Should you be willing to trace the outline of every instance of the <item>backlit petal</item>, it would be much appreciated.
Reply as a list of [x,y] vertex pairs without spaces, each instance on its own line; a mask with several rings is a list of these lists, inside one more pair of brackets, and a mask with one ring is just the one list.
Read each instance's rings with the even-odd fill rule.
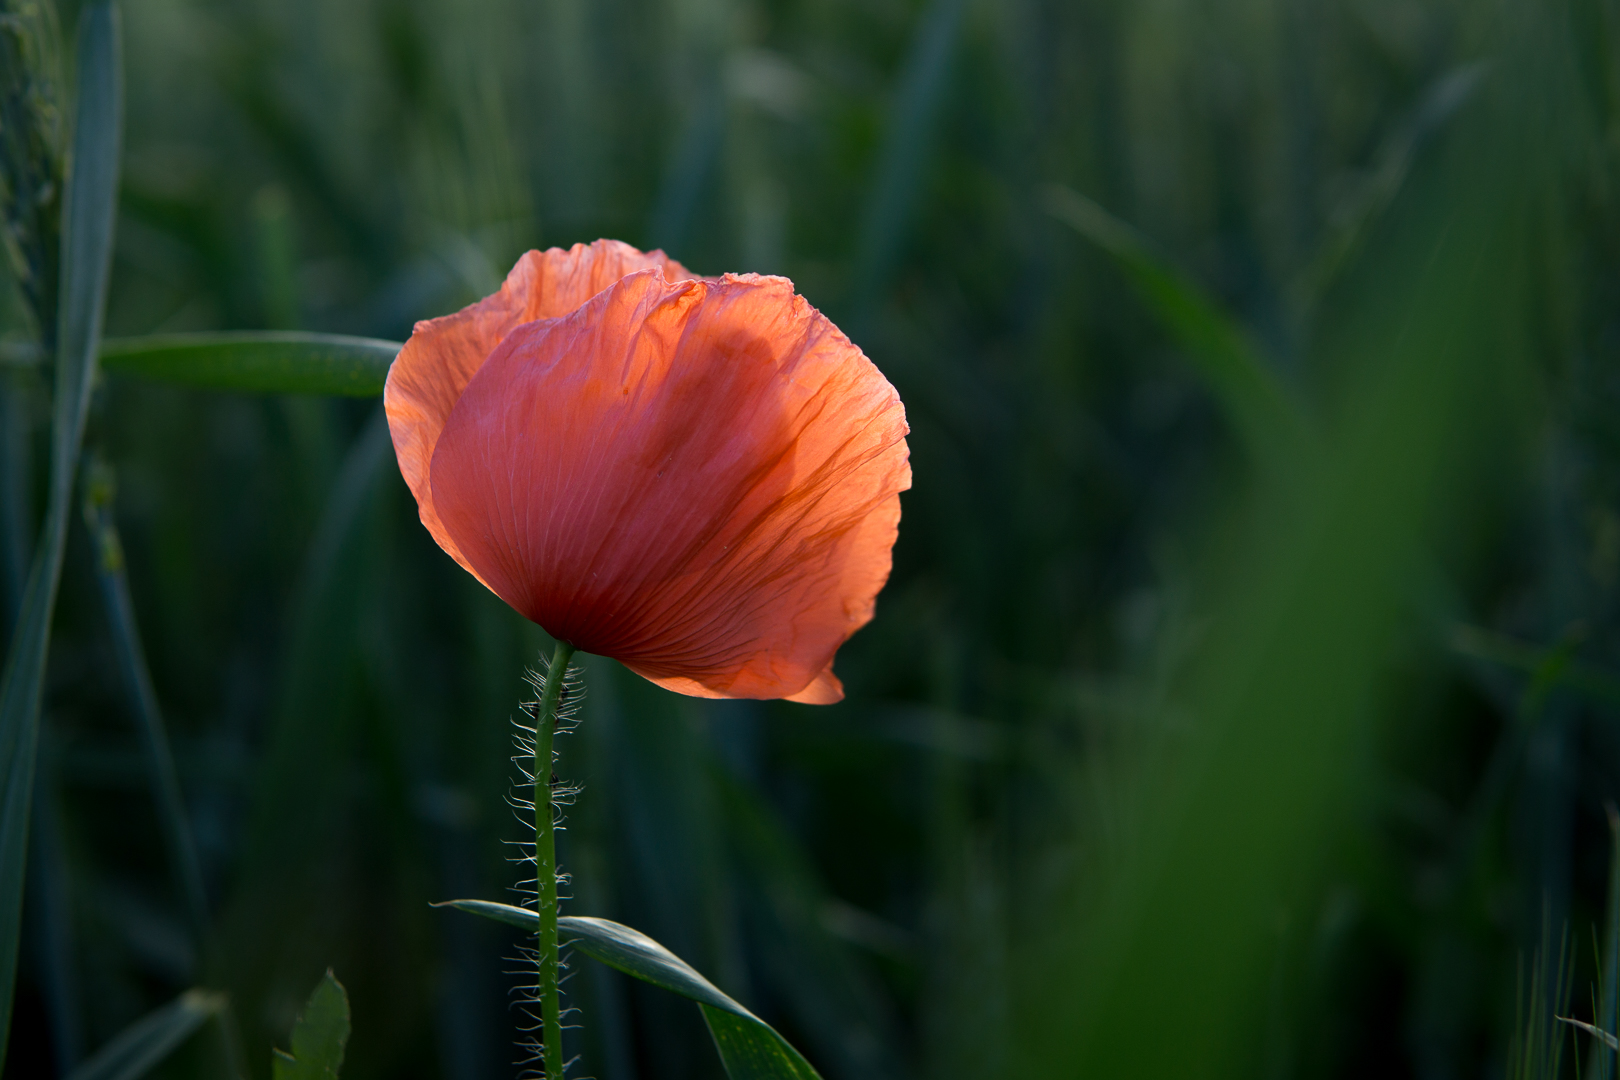
[[670,281],[654,271],[628,276],[568,315],[516,327],[470,379],[439,434],[431,461],[432,503],[456,553],[495,593],[556,636],[585,650],[613,657],[671,690],[709,696],[835,701],[843,693],[829,667],[839,645],[872,617],[875,597],[888,577],[900,512],[898,493],[911,484],[903,407],[893,389],[859,349],[780,278],[728,276],[718,282]]
[[821,672],[807,687],[797,693],[788,696],[786,700],[806,704],[833,704],[843,699],[844,695],[842,683],[829,667]]
[[434,509],[428,470],[440,432],[467,383],[510,332],[522,323],[565,315],[629,273],[657,266],[671,282],[692,277],[688,270],[659,251],[644,253],[618,241],[600,240],[590,245],[528,252],[519,260],[498,292],[454,314],[417,323],[409,340],[391,367],[385,386],[384,402],[401,471],[418,503],[421,520],[438,543],[467,570],[477,574],[445,532]]

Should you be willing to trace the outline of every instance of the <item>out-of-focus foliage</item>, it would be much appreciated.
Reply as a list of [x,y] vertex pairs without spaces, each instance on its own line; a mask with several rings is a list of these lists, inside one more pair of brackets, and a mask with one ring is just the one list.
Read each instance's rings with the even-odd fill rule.
[[171,1002],[142,1017],[97,1049],[90,1059],[82,1063],[70,1074],[71,1080],[137,1080],[161,1063],[208,1021],[220,1018],[228,1008],[224,995],[192,988]]
[[[830,0],[144,0],[126,10],[128,131],[108,334],[304,329],[389,339],[493,289],[522,249],[612,236],[669,252],[697,270],[785,272],[867,350],[907,401],[916,478],[879,616],[839,656],[850,699],[832,708],[679,699],[592,657],[580,730],[562,743],[563,775],[586,786],[560,847],[574,883],[564,914],[607,917],[645,931],[778,1030],[830,1080],[1012,1076],[1544,1076],[1574,1028],[1551,1019],[1566,984],[1576,1020],[1615,1016],[1606,805],[1620,789],[1620,12],[1610,0]],[[258,1076],[326,967],[343,971],[355,1012],[344,1077],[505,1076],[513,1056],[504,929],[427,907],[450,897],[502,898],[513,882],[508,722],[545,640],[444,557],[415,520],[374,401],[213,393],[105,375],[88,440],[113,477],[127,588],[203,864],[207,926],[192,927],[170,863],[138,719],[85,532],[72,534],[48,680],[11,1075],[58,1075],[193,984],[228,991],[232,1012],[161,1065],[169,1077],[213,1076],[234,1059]],[[23,278],[0,300],[0,585],[13,612],[44,504],[50,393]],[[579,1076],[713,1078],[721,1067],[692,1004],[577,962]],[[1303,428],[1268,452],[1245,406],[1273,390]],[[1235,396],[1218,374],[1235,349],[1260,365]],[[1582,1067],[1609,1060],[1581,1035]]]

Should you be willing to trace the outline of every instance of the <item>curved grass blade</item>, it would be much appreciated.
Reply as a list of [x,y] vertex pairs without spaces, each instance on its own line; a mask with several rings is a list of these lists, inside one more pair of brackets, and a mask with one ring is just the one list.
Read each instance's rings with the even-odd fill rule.
[[164,335],[106,340],[101,349],[102,368],[108,372],[211,389],[269,393],[315,394],[363,397],[381,395],[389,366],[402,347],[401,343],[361,337],[291,331],[252,331]]
[[[779,1035],[757,1018],[740,1016],[731,1011],[708,1005],[701,1005],[702,1011],[730,1080],[819,1080],[819,1074]],[[578,940],[573,945],[589,955],[594,955]]]
[[1142,298],[1177,342],[1219,401],[1228,418],[1258,463],[1277,463],[1299,444],[1305,428],[1299,411],[1265,365],[1239,326],[1188,277],[1166,263],[1132,227],[1116,218],[1095,203],[1067,187],[1052,184],[1045,192],[1046,210],[1114,257]]
[[[731,1080],[821,1080],[813,1067],[777,1032],[652,938],[612,921],[586,917],[560,917],[557,929],[571,947],[628,975],[698,1002]],[[452,900],[436,906],[451,907],[534,932],[539,920],[533,911],[509,905],[479,900]]]
[[117,8],[105,2],[83,8],[77,50],[77,123],[64,209],[57,365],[50,488],[45,524],[0,687],[0,906],[0,1060],[4,1060],[13,1001],[39,715],[46,656],[93,369],[102,326],[115,223],[122,120],[120,25]]
[[163,1060],[207,1021],[221,1014],[226,1004],[225,995],[199,988],[187,991],[173,1002],[149,1014],[128,1027],[87,1061],[68,1076],[68,1080],[132,1080],[143,1075]]
[[1612,1051],[1620,1052],[1620,1039],[1614,1035],[1589,1023],[1569,1017],[1558,1016],[1554,1018],[1565,1024],[1570,1025],[1590,1035]]

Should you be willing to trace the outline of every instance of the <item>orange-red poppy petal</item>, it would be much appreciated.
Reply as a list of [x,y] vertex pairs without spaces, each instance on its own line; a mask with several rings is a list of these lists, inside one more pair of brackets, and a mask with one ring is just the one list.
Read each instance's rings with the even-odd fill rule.
[[487,585],[520,612],[581,649],[613,657],[662,686],[700,696],[837,700],[843,692],[829,669],[838,646],[872,617],[875,596],[888,577],[900,511],[898,493],[911,484],[903,407],[890,384],[849,340],[780,278],[730,277],[711,283],[644,272],[629,275],[569,315],[517,327],[470,379],[438,437],[431,463],[432,504],[455,550]]
[[844,698],[843,684],[829,667],[821,672],[809,685],[797,693],[788,696],[786,700],[806,704],[833,704]]
[[694,276],[661,251],[645,253],[619,241],[599,240],[590,245],[577,244],[567,250],[529,251],[519,260],[498,292],[452,315],[417,323],[409,340],[390,368],[383,399],[401,472],[418,503],[421,520],[439,544],[465,568],[477,574],[446,534],[434,509],[428,470],[439,434],[466,385],[498,345],[515,327],[530,321],[567,314],[627,274],[657,266],[670,282]]
[[[785,700],[805,704],[833,704],[843,699],[844,693],[842,683],[829,667],[816,676],[805,688],[795,693],[783,695]],[[652,674],[633,664],[628,664],[630,668],[650,681],[666,689],[691,696],[710,698],[721,698],[739,696],[713,690],[692,678],[684,676],[663,676]]]

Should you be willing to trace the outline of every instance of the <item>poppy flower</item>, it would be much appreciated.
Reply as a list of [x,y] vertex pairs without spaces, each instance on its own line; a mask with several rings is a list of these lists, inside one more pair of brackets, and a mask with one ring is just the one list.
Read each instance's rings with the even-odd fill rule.
[[425,525],[442,548],[517,611],[581,650],[609,656],[663,687],[693,696],[834,702],[843,694],[831,667],[837,648],[872,617],[876,595],[889,575],[900,513],[899,492],[911,486],[904,409],[893,387],[850,340],[779,277],[745,275],[699,278],[665,255],[604,241],[523,255],[499,292],[453,315],[420,322],[389,371],[384,400],[397,457]]

